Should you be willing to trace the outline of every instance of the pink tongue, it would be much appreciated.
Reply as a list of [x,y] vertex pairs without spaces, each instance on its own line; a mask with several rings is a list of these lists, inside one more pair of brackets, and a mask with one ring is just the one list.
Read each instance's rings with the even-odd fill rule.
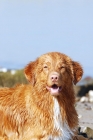
[[55,89],[51,88],[50,89],[51,94],[55,94],[59,92],[59,87]]

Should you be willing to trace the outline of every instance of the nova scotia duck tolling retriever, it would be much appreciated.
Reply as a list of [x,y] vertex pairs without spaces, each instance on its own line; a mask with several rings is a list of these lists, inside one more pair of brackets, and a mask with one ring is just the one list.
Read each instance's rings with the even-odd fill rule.
[[36,59],[35,61],[31,62],[25,67],[24,72],[26,77],[29,82],[30,83],[25,85],[21,84],[16,86],[12,88],[3,87],[5,88],[0,88],[0,140],[81,140],[86,139],[77,135],[78,121],[78,117],[77,113],[75,109],[75,96],[73,86],[75,84],[80,80],[83,74],[83,71],[81,65],[77,62],[73,61],[71,58],[64,54],[57,52],[51,52],[43,55]]

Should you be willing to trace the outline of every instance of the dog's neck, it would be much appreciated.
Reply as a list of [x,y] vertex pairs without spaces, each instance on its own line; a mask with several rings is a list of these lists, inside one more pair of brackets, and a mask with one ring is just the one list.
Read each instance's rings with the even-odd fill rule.
[[[35,85],[38,86],[38,91],[39,92],[33,91],[33,93],[39,93],[36,95],[34,94],[33,99],[33,100],[37,107],[39,107],[40,112],[45,112],[46,115],[47,113],[48,118],[45,119],[48,119],[47,122],[52,119],[54,121],[52,122],[54,126],[54,131],[55,129],[60,131],[60,133],[61,133],[65,136],[67,136],[63,139],[62,138],[62,137],[60,138],[63,140],[70,140],[67,138],[71,137],[73,129],[77,126],[78,122],[77,114],[74,107],[75,100],[73,88],[68,89],[70,90],[63,89],[61,95],[57,97],[53,97],[49,92],[49,91],[46,90],[46,88],[39,87],[39,85]],[[56,140],[61,140],[59,139],[53,139]],[[34,88],[35,91],[37,88]]]

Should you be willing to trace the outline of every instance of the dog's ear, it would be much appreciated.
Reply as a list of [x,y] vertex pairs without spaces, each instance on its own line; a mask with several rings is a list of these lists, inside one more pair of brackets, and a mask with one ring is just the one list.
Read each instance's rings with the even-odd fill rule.
[[81,79],[83,74],[83,70],[81,66],[78,62],[72,61],[73,69],[73,83],[75,84],[81,80],[79,79]]
[[34,62],[30,62],[25,68],[24,71],[26,79],[33,85],[35,84],[35,73],[36,61],[32,61]]

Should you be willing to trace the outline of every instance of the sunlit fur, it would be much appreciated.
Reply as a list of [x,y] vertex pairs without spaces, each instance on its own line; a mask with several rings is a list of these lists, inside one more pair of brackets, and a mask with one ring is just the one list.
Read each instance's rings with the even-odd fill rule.
[[[74,106],[75,102],[74,92],[73,87],[73,83],[75,84],[81,79],[83,72],[83,71],[79,63],[71,60],[69,57],[63,54],[56,52],[51,52],[53,53],[48,53],[43,55],[38,58],[33,62],[31,62],[26,66],[24,70],[26,78],[30,83],[26,85],[19,85],[12,88],[0,88],[0,139],[5,140],[70,140],[75,134],[76,129],[78,125],[78,119],[76,111]],[[46,86],[50,86],[52,85],[51,78],[51,72],[57,72],[59,75],[58,81],[55,83],[59,86],[62,86],[62,91],[59,92],[57,96],[52,96],[50,92],[47,90]]]

